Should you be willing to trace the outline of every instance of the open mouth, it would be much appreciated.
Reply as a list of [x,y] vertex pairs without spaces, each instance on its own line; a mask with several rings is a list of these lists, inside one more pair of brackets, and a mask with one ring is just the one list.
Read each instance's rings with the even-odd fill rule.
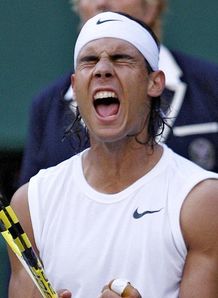
[[99,91],[101,92],[97,92],[94,97],[94,106],[96,111],[98,115],[105,118],[108,117],[116,115],[118,113],[120,104],[118,97],[115,93],[116,92],[106,91]]

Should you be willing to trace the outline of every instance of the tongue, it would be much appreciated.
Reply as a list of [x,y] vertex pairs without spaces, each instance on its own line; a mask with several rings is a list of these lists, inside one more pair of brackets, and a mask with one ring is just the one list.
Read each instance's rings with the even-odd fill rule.
[[96,107],[96,110],[98,114],[102,117],[106,117],[110,116],[115,115],[118,113],[119,105],[114,103],[115,104],[105,105],[101,104]]

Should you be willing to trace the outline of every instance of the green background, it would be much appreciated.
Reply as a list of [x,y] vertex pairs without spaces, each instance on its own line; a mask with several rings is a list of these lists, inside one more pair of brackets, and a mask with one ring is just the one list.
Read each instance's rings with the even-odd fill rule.
[[[0,151],[17,150],[22,150],[25,140],[27,130],[28,118],[28,108],[33,97],[39,90],[58,77],[66,72],[71,68],[73,47],[78,20],[70,9],[68,1],[62,0],[0,0],[0,65],[1,69],[0,74]],[[175,48],[211,61],[218,62],[218,36],[217,32],[218,4],[217,0],[203,1],[191,0],[187,1],[175,0],[171,0],[170,7],[165,19],[165,27],[164,42],[171,48]]]

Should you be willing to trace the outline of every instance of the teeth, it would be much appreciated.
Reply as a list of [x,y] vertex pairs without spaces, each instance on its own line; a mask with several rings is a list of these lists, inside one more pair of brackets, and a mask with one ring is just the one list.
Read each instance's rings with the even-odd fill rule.
[[101,92],[97,92],[94,96],[95,101],[96,99],[107,98],[115,98],[117,97],[115,93],[110,91],[99,91]]

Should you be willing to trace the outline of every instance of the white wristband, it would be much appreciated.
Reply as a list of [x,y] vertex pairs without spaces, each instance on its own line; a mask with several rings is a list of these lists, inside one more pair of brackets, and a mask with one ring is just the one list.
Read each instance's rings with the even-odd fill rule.
[[112,290],[117,293],[117,294],[121,296],[123,293],[127,285],[131,283],[128,282],[128,280],[119,278],[120,279],[116,279],[112,282],[111,286],[111,290]]

